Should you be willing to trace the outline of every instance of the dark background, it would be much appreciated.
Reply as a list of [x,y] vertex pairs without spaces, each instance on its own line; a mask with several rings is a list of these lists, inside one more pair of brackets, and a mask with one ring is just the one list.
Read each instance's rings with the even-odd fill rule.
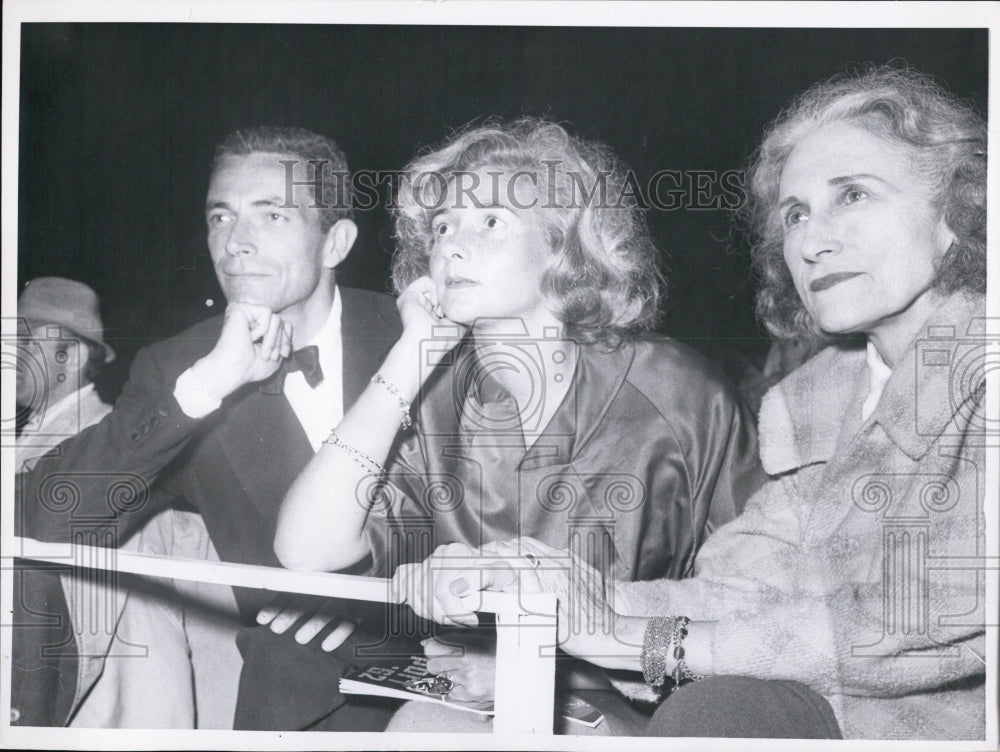
[[[608,143],[643,182],[658,170],[739,170],[757,143],[766,123],[797,93],[813,82],[864,63],[904,62],[943,81],[952,91],[986,112],[988,41],[986,30],[687,29],[138,24],[33,24],[22,25],[21,73],[18,289],[31,277],[66,275],[89,283],[101,296],[108,340],[121,354],[108,382],[116,384],[139,346],[177,332],[224,307],[205,247],[203,205],[214,144],[229,131],[250,124],[301,125],[338,139],[354,169],[401,169],[421,147],[440,142],[450,130],[482,116],[539,115],[566,122],[576,134]],[[667,260],[670,286],[662,330],[728,363],[758,361],[767,344],[753,317],[747,250],[730,210],[649,211],[650,230]],[[384,209],[359,214],[360,238],[338,279],[345,284],[385,291],[392,244],[391,229]]]

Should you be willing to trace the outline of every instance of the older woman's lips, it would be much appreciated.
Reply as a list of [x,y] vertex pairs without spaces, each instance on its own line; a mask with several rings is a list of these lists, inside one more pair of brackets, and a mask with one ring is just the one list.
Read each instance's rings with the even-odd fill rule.
[[849,272],[837,273],[826,275],[815,280],[810,285],[810,291],[815,292],[822,291],[849,279],[859,275],[861,273]]

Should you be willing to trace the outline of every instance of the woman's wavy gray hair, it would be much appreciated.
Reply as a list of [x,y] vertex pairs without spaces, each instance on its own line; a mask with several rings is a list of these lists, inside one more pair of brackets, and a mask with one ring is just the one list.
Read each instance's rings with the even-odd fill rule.
[[568,333],[581,342],[616,346],[626,335],[655,326],[664,282],[657,264],[658,256],[642,214],[626,186],[626,169],[606,146],[572,136],[560,125],[540,119],[525,118],[506,123],[493,121],[461,131],[442,146],[413,160],[405,170],[396,201],[395,221],[397,248],[393,262],[393,283],[398,292],[427,271],[433,239],[429,223],[445,199],[448,184],[458,174],[494,167],[505,172],[526,171],[532,175],[539,199],[534,209],[542,220],[552,258],[542,281],[542,293],[552,313],[567,326]]
[[782,228],[776,210],[781,172],[792,150],[804,137],[833,122],[848,121],[881,138],[908,146],[918,169],[932,189],[935,200],[956,239],[939,263],[934,287],[945,294],[961,290],[984,293],[986,284],[986,123],[977,113],[927,76],[909,69],[879,67],[852,74],[841,75],[807,89],[767,127],[762,145],[755,154],[748,171],[749,197],[744,216],[753,236],[752,262],[758,279],[757,314],[772,334],[779,337],[815,337],[823,335],[799,299],[783,256]]

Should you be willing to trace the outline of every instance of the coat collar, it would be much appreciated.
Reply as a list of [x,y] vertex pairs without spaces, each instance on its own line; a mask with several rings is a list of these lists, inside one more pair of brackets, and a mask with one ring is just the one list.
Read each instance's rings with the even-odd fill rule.
[[[594,346],[578,345],[577,363],[572,384],[542,434],[525,454],[522,464],[526,469],[568,464],[598,428],[625,380],[635,355],[634,343],[626,342],[614,350],[606,351]],[[420,429],[425,439],[440,443],[458,443],[462,434],[460,425],[464,402],[470,398],[469,359],[474,358],[471,348],[463,343],[444,360],[423,388],[420,409]],[[492,436],[490,441],[496,441],[498,437]]]
[[[955,294],[945,299],[931,315],[918,337],[912,342],[889,378],[877,407],[864,426],[878,422],[896,446],[914,460],[919,460],[955,420],[956,414],[970,409],[968,403],[977,399],[985,379],[981,349],[985,342],[985,298]],[[762,461],[767,474],[774,475],[819,462],[825,462],[833,456],[846,411],[854,408],[859,388],[867,391],[868,375],[864,345],[837,345],[827,348],[770,390],[762,402],[759,424]]]

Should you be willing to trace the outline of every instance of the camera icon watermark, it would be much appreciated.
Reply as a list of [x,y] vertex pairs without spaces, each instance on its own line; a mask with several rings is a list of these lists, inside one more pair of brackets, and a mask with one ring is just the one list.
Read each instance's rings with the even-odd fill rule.
[[[916,433],[920,435],[966,437],[978,435],[983,438],[1000,436],[1000,420],[987,416],[984,396],[986,373],[1000,369],[1000,319],[982,317],[973,319],[964,331],[949,325],[928,327],[926,336],[916,341],[915,379],[916,389],[915,399]],[[946,400],[941,399],[941,394],[948,395]]]
[[3,370],[13,374],[16,380],[15,405],[5,406],[0,421],[0,430],[4,446],[14,446],[16,436],[18,445],[52,447],[81,431],[79,404],[59,405],[59,422],[47,421],[54,403],[51,395],[57,390],[62,395],[77,394],[81,386],[81,372],[76,360],[84,350],[84,341],[59,326],[47,324],[32,327],[25,319],[4,317],[3,332],[0,338],[0,358]]
[[[468,337],[455,346],[452,331],[421,342],[420,367],[425,388],[445,390],[451,414],[448,423],[453,428],[445,431],[436,426],[424,426],[428,435],[452,435],[455,426],[461,432],[470,434],[483,433],[498,435],[536,434],[548,428],[550,435],[572,434],[576,420],[560,422],[565,428],[543,424],[555,406],[549,402],[558,398],[551,393],[550,384],[561,385],[573,377],[564,373],[565,365],[576,363],[577,345],[575,341],[562,337],[557,326],[545,331],[542,338],[531,336],[525,323],[517,318],[491,320],[488,326],[478,326],[474,341]],[[564,396],[559,389],[560,408],[574,418],[577,414],[577,391],[570,385]],[[500,382],[517,383],[521,397],[516,405]]]

